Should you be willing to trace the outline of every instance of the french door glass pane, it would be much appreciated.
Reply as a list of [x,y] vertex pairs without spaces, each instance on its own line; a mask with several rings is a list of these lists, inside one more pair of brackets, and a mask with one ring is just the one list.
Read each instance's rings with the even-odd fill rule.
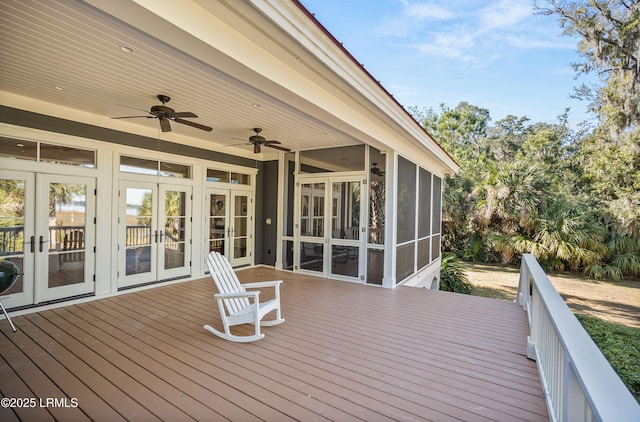
[[126,188],[126,275],[130,275],[143,273],[147,273],[151,271],[151,251],[152,233],[153,191],[150,189],[134,188]]
[[211,194],[209,204],[210,215],[209,220],[209,252],[215,251],[224,254],[225,231],[227,227],[226,222],[225,209],[226,211],[226,196],[224,195]]
[[164,247],[165,253],[164,268],[166,269],[183,267],[185,265],[186,213],[186,193],[181,191],[167,191],[165,194],[165,204]]
[[233,234],[234,258],[241,258],[247,256],[247,246],[248,224],[248,197],[244,195],[236,195],[234,202],[234,221]]
[[48,221],[49,227],[49,270],[48,287],[54,287],[85,282],[85,245],[87,189],[85,184],[49,183],[49,217]]
[[[23,262],[24,258],[24,235],[25,217],[24,212],[26,203],[25,194],[25,180],[13,179],[0,179],[0,257],[5,260],[13,262],[18,268],[21,274],[24,274]],[[8,290],[5,294],[13,294],[23,292],[23,277],[18,277],[12,288]]]
[[247,239],[245,238],[238,238],[234,239],[234,257],[235,259],[242,258],[247,256]]

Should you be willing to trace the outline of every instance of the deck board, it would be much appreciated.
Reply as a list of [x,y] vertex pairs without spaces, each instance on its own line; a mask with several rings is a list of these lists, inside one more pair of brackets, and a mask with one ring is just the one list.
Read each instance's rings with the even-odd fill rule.
[[[281,289],[284,324],[263,328],[266,337],[258,342],[243,344],[224,341],[201,328],[205,323],[222,328],[214,298],[215,284],[205,278],[14,317],[19,332],[11,333],[6,321],[0,319],[0,395],[7,397],[77,397],[79,408],[0,409],[1,420],[91,419],[96,420],[300,420],[376,421],[399,420],[549,420],[535,363],[526,359],[526,314],[514,303],[406,287],[391,290],[346,283],[259,267],[237,272],[243,282],[284,278]],[[236,333],[251,334],[253,327],[233,327]],[[267,300],[270,294],[265,289],[260,298]]]

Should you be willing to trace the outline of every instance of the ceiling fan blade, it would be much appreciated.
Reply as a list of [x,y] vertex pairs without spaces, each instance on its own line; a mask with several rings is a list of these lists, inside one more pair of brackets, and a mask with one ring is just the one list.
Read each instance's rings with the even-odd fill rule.
[[289,152],[292,151],[288,148],[282,147],[276,145],[265,143],[264,146],[275,149],[280,150],[285,152]]
[[150,118],[155,116],[123,116],[121,117],[113,117],[110,119],[120,119],[137,118]]
[[148,112],[148,110],[143,109],[122,104],[115,104],[118,106],[129,108],[135,110],[144,112]]
[[163,116],[160,116],[159,119],[162,132],[169,132],[171,131],[171,127],[169,121],[169,119]]
[[196,118],[199,117],[195,114],[191,112],[175,112],[174,115],[174,117],[179,118]]
[[[243,146],[249,146],[253,144],[248,143],[244,142],[246,143],[233,144],[225,145],[222,147],[226,147]],[[237,139],[235,138],[234,138],[232,139]]]
[[277,144],[277,145],[281,144],[281,142],[274,140],[267,140],[262,144],[266,145],[270,145]]
[[184,124],[199,129],[206,131],[212,131],[212,128],[204,125],[179,118],[175,118],[174,121],[178,123]]

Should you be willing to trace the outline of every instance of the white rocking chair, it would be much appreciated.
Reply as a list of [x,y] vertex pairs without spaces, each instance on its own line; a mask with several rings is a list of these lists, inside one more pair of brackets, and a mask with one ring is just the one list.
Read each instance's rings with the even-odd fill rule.
[[[241,284],[227,259],[218,252],[211,252],[208,256],[207,263],[212,277],[220,293],[214,295],[219,309],[224,329],[224,333],[206,324],[205,329],[224,339],[236,342],[250,342],[264,338],[264,334],[260,332],[260,326],[272,326],[285,322],[281,316],[279,286],[283,280],[248,283]],[[275,287],[275,295],[273,299],[263,303],[259,302],[259,291],[246,292],[246,288],[261,288],[263,287]],[[233,335],[230,331],[231,326],[249,323],[255,325],[255,334],[246,336]],[[276,311],[276,318],[272,320],[261,321],[263,317],[271,311]],[[253,303],[250,302],[249,298],[253,298]]]

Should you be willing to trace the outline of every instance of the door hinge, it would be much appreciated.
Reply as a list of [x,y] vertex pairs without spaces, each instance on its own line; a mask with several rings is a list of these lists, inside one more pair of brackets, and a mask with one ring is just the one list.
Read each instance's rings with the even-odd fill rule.
[[365,279],[364,275],[360,275],[360,280],[362,281],[366,280]]
[[96,246],[94,246],[93,249],[94,255],[96,252]]
[[94,225],[97,224],[97,219],[98,218],[94,217]]
[[190,261],[189,264],[190,268],[192,265],[192,261]]
[[97,195],[97,188],[95,188],[94,191],[94,195],[98,196]]
[[94,283],[96,280],[96,276],[94,273],[93,278]]

